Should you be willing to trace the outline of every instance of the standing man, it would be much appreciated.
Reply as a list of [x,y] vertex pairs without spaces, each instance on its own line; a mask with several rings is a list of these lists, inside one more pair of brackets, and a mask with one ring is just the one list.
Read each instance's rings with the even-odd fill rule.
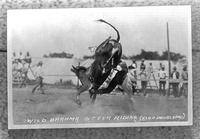
[[21,89],[24,85],[26,88],[26,84],[28,79],[28,67],[29,69],[28,65],[25,60],[22,60],[22,64],[21,77],[22,79],[20,87]]
[[24,57],[21,51],[19,54],[19,62],[22,62],[23,59],[24,61]]
[[162,69],[159,71],[158,76],[160,80],[159,81],[159,88],[160,96],[161,94],[165,96],[166,92],[165,87],[166,83],[167,73],[165,70],[165,66],[163,65],[162,64]]
[[[184,95],[186,98],[188,94],[187,95],[188,91],[188,82],[183,82],[181,87],[180,90],[180,95]],[[181,79],[184,81],[188,81],[188,75],[187,66],[184,66],[181,74]]]
[[133,95],[137,90],[136,89],[137,83],[136,78],[137,80],[137,73],[136,72],[137,68],[137,64],[135,59],[132,59],[132,63],[129,67],[131,78],[132,79],[134,79],[130,82],[132,82],[132,89]]
[[173,80],[173,82],[171,83],[173,91],[173,93],[174,97],[178,97],[179,95],[179,90],[178,85],[179,87],[179,82],[175,81],[179,79],[179,71],[178,73],[177,69],[175,65],[173,68],[172,74],[171,72],[171,77]]
[[141,80],[141,88],[142,86],[141,91],[143,92],[144,96],[146,96],[146,92],[147,82],[146,66],[144,63],[144,59],[142,59],[140,67],[140,75],[139,73]]
[[148,80],[149,78],[150,80],[151,75],[155,76],[152,74],[154,73],[154,69],[152,63],[150,61],[149,66],[147,69]]
[[25,57],[24,60],[30,65],[32,61],[31,57],[29,52],[27,52]]
[[44,94],[43,85],[43,72],[42,68],[43,64],[41,60],[37,65],[36,72],[35,71],[36,81],[37,83],[35,87],[33,88],[32,93],[34,93],[37,88],[40,89],[42,94]]

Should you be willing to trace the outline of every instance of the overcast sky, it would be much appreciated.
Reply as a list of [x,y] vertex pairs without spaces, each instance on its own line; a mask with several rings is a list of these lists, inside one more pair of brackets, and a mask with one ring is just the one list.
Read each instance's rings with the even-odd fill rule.
[[170,46],[171,51],[178,52],[187,56],[188,50],[188,42],[189,44],[188,36],[190,29],[189,25],[190,19],[190,8],[186,6],[178,7],[174,6],[166,7],[146,7],[114,8],[104,8],[60,9],[29,10],[12,10],[8,12],[8,46],[13,48],[11,49],[17,53],[21,51],[24,52],[29,51],[33,57],[41,57],[45,54],[49,54],[51,52],[61,52],[63,51],[73,53],[75,57],[81,57],[84,55],[93,55],[87,47],[98,45],[109,36],[116,39],[116,32],[106,24],[94,21],[100,18],[103,19],[114,25],[119,30],[121,37],[120,41],[122,45],[124,55],[131,55],[140,53],[141,48],[150,51],[156,51],[160,52],[167,50],[166,29],[166,22],[169,22]]

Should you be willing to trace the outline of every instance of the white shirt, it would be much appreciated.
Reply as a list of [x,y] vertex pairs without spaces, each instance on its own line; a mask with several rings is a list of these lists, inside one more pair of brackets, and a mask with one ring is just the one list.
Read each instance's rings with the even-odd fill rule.
[[165,79],[167,75],[167,72],[164,70],[165,71],[161,70],[160,69],[159,74],[160,79]]
[[40,76],[41,78],[43,75],[43,71],[41,66],[37,66],[36,70],[35,71],[35,76],[38,77]]
[[172,77],[173,79],[177,79],[176,74],[176,72],[174,72]]
[[17,70],[21,70],[23,66],[21,62],[18,62],[17,66]]
[[24,58],[23,54],[19,56],[19,59],[21,60],[25,59]]

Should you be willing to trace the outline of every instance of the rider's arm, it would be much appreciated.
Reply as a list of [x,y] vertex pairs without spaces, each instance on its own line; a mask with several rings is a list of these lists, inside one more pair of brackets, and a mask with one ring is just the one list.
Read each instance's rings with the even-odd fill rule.
[[105,41],[104,41],[96,48],[95,53],[101,53],[102,49],[103,51],[102,47],[107,43],[108,43],[111,37],[110,35]]

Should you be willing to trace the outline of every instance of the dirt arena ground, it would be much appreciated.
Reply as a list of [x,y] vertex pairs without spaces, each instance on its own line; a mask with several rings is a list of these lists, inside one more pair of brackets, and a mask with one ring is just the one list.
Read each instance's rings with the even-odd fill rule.
[[[68,89],[48,88],[45,90],[45,94],[42,94],[38,91],[34,94],[31,93],[32,86],[29,86],[25,88],[13,88],[13,107],[14,123],[17,124],[43,124],[62,123],[74,123],[97,122],[138,122],[161,121],[183,121],[187,120],[187,99],[183,97],[177,98],[172,97],[160,96],[157,94],[149,94],[146,98],[142,95],[135,95],[135,100],[134,104],[129,103],[127,96],[120,93],[114,93],[107,95],[102,95],[97,97],[95,104],[91,104],[88,92],[84,92],[81,96],[82,106],[78,106],[74,101],[76,89]],[[150,119],[146,118],[150,117]]]

